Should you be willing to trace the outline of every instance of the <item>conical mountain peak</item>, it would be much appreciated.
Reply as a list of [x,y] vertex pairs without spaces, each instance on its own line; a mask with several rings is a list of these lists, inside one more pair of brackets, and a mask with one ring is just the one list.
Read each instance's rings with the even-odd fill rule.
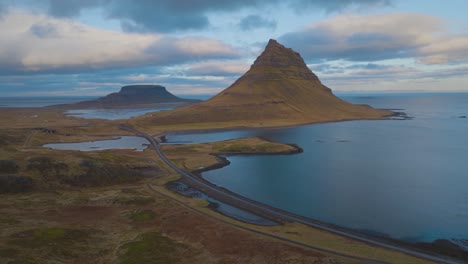
[[277,47],[280,47],[285,48],[284,46],[279,43],[274,39],[270,39],[266,47],[265,46],[265,50]]
[[279,43],[275,39],[270,39],[262,54],[256,59],[251,68],[246,74],[247,76],[252,75],[262,75],[263,77],[276,79],[279,78],[297,79],[318,80],[317,76],[308,68],[300,54],[289,48],[287,48]]
[[206,101],[186,107],[158,114],[153,121],[159,124],[179,124],[183,123],[202,124],[208,127],[217,126],[223,127],[238,126],[258,126],[281,125],[355,119],[377,119],[390,114],[389,111],[377,110],[367,106],[350,104],[333,95],[330,89],[323,85],[315,74],[309,69],[300,55],[291,49],[283,46],[275,40],[270,39],[261,55],[257,58],[248,71],[230,86],[213,97]]

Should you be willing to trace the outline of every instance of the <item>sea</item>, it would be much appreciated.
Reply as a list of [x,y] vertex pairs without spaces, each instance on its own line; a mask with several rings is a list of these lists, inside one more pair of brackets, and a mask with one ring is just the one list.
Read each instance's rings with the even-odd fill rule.
[[[165,111],[173,109],[183,105],[184,104],[173,104],[169,105],[156,105],[151,107],[131,108],[109,109],[73,109],[65,111],[65,114],[72,117],[88,119],[105,119],[109,120],[126,119],[152,112]],[[68,104],[96,99],[98,97],[61,97],[58,96],[54,97],[0,97],[0,112],[2,107],[42,107],[61,104]],[[197,94],[195,95],[182,95],[183,98],[204,100],[210,97],[210,95],[202,94]]]
[[[254,200],[301,215],[361,232],[414,242],[431,242],[437,239],[449,239],[455,242],[468,240],[468,117],[468,93],[408,93],[400,94],[357,93],[353,94],[337,94],[342,98],[353,103],[370,105],[377,108],[383,108],[406,113],[406,118],[368,121],[364,120],[316,124],[284,128],[266,129],[250,129],[227,131],[168,134],[168,144],[209,142],[243,137],[258,136],[274,141],[295,144],[304,149],[303,153],[291,155],[257,155],[227,157],[232,164],[223,168],[206,172],[201,176],[209,181]],[[71,97],[61,101],[57,98],[46,98],[11,101],[0,97],[0,105],[19,106],[40,106],[71,102]],[[108,116],[116,117],[113,113]]]
[[340,97],[353,103],[369,105],[405,113],[408,118],[370,121],[363,120],[306,125],[286,128],[245,130],[167,135],[168,143],[192,143],[216,141],[242,137],[259,136],[273,141],[296,144],[305,151],[299,154],[274,156],[266,155],[228,157],[231,164],[223,168],[203,173],[203,177],[209,181],[251,199],[307,217],[366,233],[414,242],[431,242],[437,239],[449,239],[456,243],[468,239],[468,118],[468,93],[452,93],[408,94],[341,94]]
[[78,96],[74,97],[69,97],[53,96],[51,97],[0,97],[0,110],[2,106],[3,107],[41,107],[60,104],[66,104],[75,103],[81,101],[96,99],[97,97]]

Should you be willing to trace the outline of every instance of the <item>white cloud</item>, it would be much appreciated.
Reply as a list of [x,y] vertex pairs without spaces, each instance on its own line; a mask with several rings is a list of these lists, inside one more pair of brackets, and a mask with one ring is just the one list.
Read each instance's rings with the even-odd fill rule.
[[201,37],[188,37],[176,38],[161,34],[147,34],[127,33],[96,28],[66,19],[59,19],[41,15],[24,12],[16,10],[9,13],[0,20],[0,27],[2,31],[0,38],[0,69],[12,72],[59,71],[71,72],[84,70],[101,69],[132,66],[157,65],[164,65],[192,61],[190,60],[224,57],[234,57],[238,54],[233,48],[220,41]]
[[342,15],[312,24],[303,30],[286,34],[280,37],[285,43],[299,51],[309,60],[336,60],[341,59],[353,61],[374,61],[398,58],[413,58],[423,63],[446,63],[464,61],[468,61],[468,35],[455,35],[445,31],[444,21],[439,18],[430,15],[413,13],[392,13],[390,14],[356,15]]
[[468,35],[445,35],[437,37],[434,41],[427,45],[421,48],[417,52],[421,57],[420,62],[427,64],[441,64],[453,62],[459,62],[468,61]]
[[191,64],[185,72],[190,75],[201,75],[222,76],[228,76],[230,75],[239,76],[246,72],[249,68],[249,64],[242,61],[205,61]]

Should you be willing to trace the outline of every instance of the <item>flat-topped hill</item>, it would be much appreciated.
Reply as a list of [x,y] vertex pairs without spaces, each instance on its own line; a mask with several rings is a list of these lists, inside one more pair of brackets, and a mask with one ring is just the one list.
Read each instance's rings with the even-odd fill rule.
[[270,40],[264,51],[255,61],[249,70],[229,87],[207,101],[155,115],[153,121],[159,124],[167,124],[206,123],[217,124],[222,123],[227,126],[234,125],[262,126],[269,125],[285,125],[305,123],[359,119],[379,119],[392,114],[388,111],[375,109],[366,105],[354,105],[334,96],[330,89],[321,83],[319,79],[307,66],[299,54],[291,49],[285,47],[274,40]]
[[84,101],[68,105],[61,105],[59,106],[76,109],[89,108],[118,108],[141,107],[145,107],[165,103],[190,103],[199,102],[199,100],[187,99],[180,98],[167,91],[165,87],[158,85],[130,85],[122,87],[119,92],[113,93],[97,99],[88,101]]

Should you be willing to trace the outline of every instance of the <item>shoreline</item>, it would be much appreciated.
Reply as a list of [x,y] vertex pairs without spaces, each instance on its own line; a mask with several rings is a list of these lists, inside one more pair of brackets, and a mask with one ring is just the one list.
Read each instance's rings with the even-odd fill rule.
[[[440,246],[448,243],[450,248],[456,247],[456,244],[451,243],[449,239],[440,238],[430,242],[426,242],[422,241],[412,242],[394,238],[384,235],[381,236],[365,232],[361,230],[352,229],[325,222],[295,214],[288,211],[261,203],[233,192],[226,188],[218,186],[210,182],[203,178],[202,173],[222,168],[231,164],[228,158],[230,156],[236,156],[240,155],[244,156],[263,155],[287,155],[300,153],[304,150],[295,144],[287,144],[296,148],[296,151],[288,151],[288,153],[223,153],[209,154],[216,157],[218,162],[210,166],[190,171],[190,173],[200,180],[221,190],[234,196],[240,197],[249,201],[249,202],[265,206],[281,214],[286,214],[298,216],[313,222],[320,226],[318,227],[310,227],[328,231],[328,228],[356,236],[380,242],[385,244],[404,248],[416,252],[446,259],[447,263],[458,260],[466,260],[468,256],[468,252],[463,250],[464,249],[447,252],[447,247]],[[277,218],[269,214],[241,206],[232,199],[222,201],[235,207],[252,213],[281,223],[285,223],[284,219]],[[178,180],[199,191],[204,192],[214,198],[219,199],[215,193],[206,192],[206,189],[201,188],[192,182],[182,178]],[[195,130],[195,133],[200,133],[237,130],[234,128],[223,128],[221,129],[215,129]],[[286,127],[278,127],[256,128],[247,127],[243,129],[259,130],[260,129],[277,129]],[[402,112],[396,112],[393,116],[408,118],[406,114]],[[174,134],[190,132],[190,130],[176,131]],[[165,134],[159,133],[159,139],[165,140]],[[297,127],[312,124],[298,124],[290,127]],[[336,121],[320,122],[321,123],[331,123]],[[339,122],[350,121],[356,121],[354,120],[343,120]],[[224,215],[222,212],[217,212]],[[455,258],[453,261],[451,258]]]
[[[392,117],[399,117],[407,115],[403,112],[396,112],[389,110],[387,110],[392,112],[392,114],[376,118],[359,118],[341,119],[325,121],[308,121],[303,123],[278,125],[258,126],[247,126],[249,125],[233,126],[218,127],[208,128],[203,128],[185,129],[163,130],[152,135],[160,138],[160,135],[164,136],[168,134],[200,134],[210,132],[221,132],[239,130],[248,130],[281,129],[285,129],[298,127],[317,124],[323,124],[343,122],[354,121],[368,121],[389,120],[393,120]],[[189,123],[184,125],[190,125]],[[384,108],[380,110],[385,110]]]
[[[295,214],[285,210],[265,204],[256,201],[233,192],[226,188],[215,185],[202,177],[203,172],[214,170],[230,165],[232,163],[225,157],[214,155],[219,158],[220,162],[214,165],[191,171],[191,173],[200,180],[214,186],[222,191],[231,195],[245,199],[252,203],[263,206],[279,214],[290,215],[301,218],[314,223],[319,226],[312,226],[304,224],[312,228],[315,228],[347,237],[349,236],[343,234],[350,234],[355,237],[351,238],[366,243],[368,243],[356,237],[372,240],[395,247],[401,247],[416,252],[429,255],[438,258],[442,258],[447,261],[443,263],[458,263],[455,261],[464,261],[468,259],[468,252],[463,250],[452,252],[454,254],[443,254],[440,252],[446,252],[447,248],[438,246],[438,244],[450,243],[449,247],[457,246],[447,239],[443,238],[436,239],[430,242],[416,241],[418,242],[411,242],[382,235],[382,236],[368,233],[361,230],[352,229],[311,218]],[[274,221],[279,223],[279,225],[290,222],[281,217],[276,217],[271,214],[242,206],[233,199],[225,199],[208,190],[182,178],[169,182],[183,182],[188,186],[211,197],[241,210],[247,211],[260,217]],[[228,214],[222,213],[215,209],[209,208],[217,212],[236,220],[240,220]],[[169,188],[168,189],[182,195],[176,191]],[[435,249],[438,251],[432,251],[429,249]],[[256,154],[248,154],[248,156]]]
[[[214,170],[222,168],[227,166],[231,164],[227,157],[234,156],[256,156],[261,155],[259,156],[266,155],[293,155],[303,153],[303,149],[295,144],[283,144],[290,146],[294,148],[294,150],[278,152],[273,153],[269,152],[224,152],[209,154],[210,155],[215,156],[218,161],[217,163],[210,166],[205,167],[196,169],[189,172],[193,174],[202,179],[202,173],[205,172]],[[269,142],[273,142],[265,139],[263,139]]]
[[[377,245],[392,250],[398,251],[425,259],[434,260],[426,257],[429,256],[436,258],[437,262],[448,263],[458,263],[457,261],[463,260],[450,255],[442,255],[437,252],[428,251],[426,247],[422,247],[418,245],[420,243],[414,243],[382,236],[377,236],[363,232],[360,230],[351,229],[333,224],[295,214],[285,210],[261,203],[233,192],[228,189],[216,185],[203,178],[200,173],[192,173],[198,180],[212,186],[219,191],[225,193],[235,198],[226,197],[217,194],[217,192],[203,187],[202,185],[189,179],[182,177],[172,182],[180,181],[198,191],[202,192],[215,199],[239,209],[243,210],[267,219],[277,222],[281,225],[290,222],[295,222],[303,224],[311,228],[315,228],[338,235],[353,239],[372,245]],[[247,201],[255,206],[246,206],[243,201]],[[266,210],[257,210],[258,206],[266,208]],[[300,219],[301,221],[288,220],[292,218],[290,217]],[[231,163],[225,158],[224,158],[229,164],[223,166],[227,166]],[[233,219],[237,218],[227,215]],[[421,255],[427,255],[423,258]],[[216,165],[210,167],[216,167]],[[225,214],[218,212],[223,215]]]
[[[188,134],[199,134],[215,132],[224,132],[241,130],[246,131],[266,130],[283,129],[293,128],[311,125],[322,124],[345,122],[354,121],[364,121],[403,120],[412,119],[412,117],[409,117],[404,111],[398,112],[392,110],[387,110],[393,112],[391,115],[385,116],[378,118],[361,118],[345,119],[325,121],[317,121],[295,124],[290,124],[270,126],[241,126],[204,128],[184,129],[164,130],[151,134],[152,137],[156,138],[158,142],[163,143],[167,143],[166,136],[169,134],[181,135]],[[294,144],[286,144],[296,147],[301,148]],[[401,117],[401,119],[392,119],[392,117],[395,118]],[[271,142],[273,141],[263,138],[263,139]],[[388,109],[380,109],[382,110],[386,110]],[[281,143],[280,141],[275,143]]]
[[[387,116],[386,118],[370,119],[352,119],[340,120],[321,122],[314,122],[301,124],[291,125],[280,126],[262,127],[241,127],[241,129],[275,129],[292,127],[296,127],[308,125],[326,123],[343,122],[347,121],[366,120],[389,120]],[[199,131],[199,133],[202,133],[208,131],[226,131],[238,129],[237,127],[224,127],[226,128],[210,129],[197,129],[194,131]],[[327,227],[328,227],[340,230],[339,227],[336,227],[330,224],[319,222],[321,224]],[[351,233],[356,233],[362,236],[362,233],[358,232],[353,232]],[[190,132],[195,130],[185,130],[185,132]],[[222,188],[219,189],[224,189],[223,191],[225,192],[229,190]],[[372,236],[365,236],[371,238],[375,238]],[[173,130],[179,132],[182,130]],[[350,231],[345,229],[345,233],[346,232]],[[391,116],[395,116],[398,114],[394,114]],[[258,155],[256,154],[249,154],[252,155]],[[243,155],[245,153],[243,153],[239,155]],[[242,197],[242,196],[235,194],[238,196]],[[239,207],[241,206],[237,206],[235,207]],[[273,208],[276,209],[278,208]]]

